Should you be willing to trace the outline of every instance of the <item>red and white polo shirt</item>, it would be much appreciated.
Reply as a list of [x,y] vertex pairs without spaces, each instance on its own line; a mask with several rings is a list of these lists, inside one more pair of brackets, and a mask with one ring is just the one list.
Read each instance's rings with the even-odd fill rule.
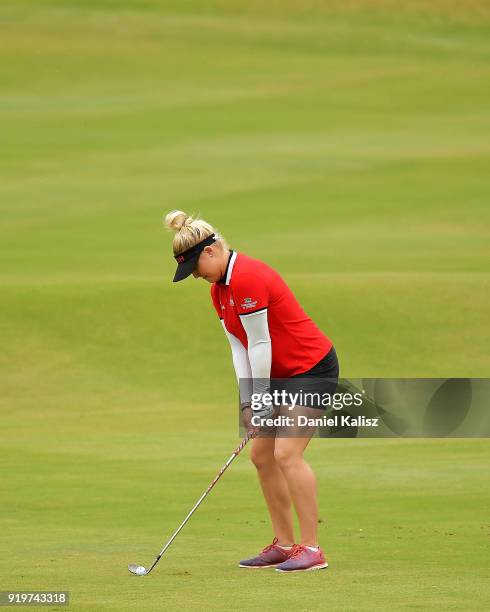
[[319,362],[328,352],[332,346],[332,341],[323,333],[303,310],[292,292],[278,273],[266,264],[243,254],[231,251],[225,277],[219,282],[211,285],[211,294],[213,303],[219,317],[223,320],[227,331],[238,339],[247,350],[247,335],[240,319],[266,309],[272,348],[271,378],[285,378],[306,372]]

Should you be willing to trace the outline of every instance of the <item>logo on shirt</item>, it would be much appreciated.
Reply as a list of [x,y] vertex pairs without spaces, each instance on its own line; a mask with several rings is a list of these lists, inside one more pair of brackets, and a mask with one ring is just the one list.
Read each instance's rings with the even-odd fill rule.
[[234,306],[234,301],[232,297],[231,296],[229,302],[230,306]]
[[252,298],[244,298],[243,302],[240,305],[241,308],[247,310],[245,309],[250,309],[254,308],[257,304],[257,300],[253,301]]

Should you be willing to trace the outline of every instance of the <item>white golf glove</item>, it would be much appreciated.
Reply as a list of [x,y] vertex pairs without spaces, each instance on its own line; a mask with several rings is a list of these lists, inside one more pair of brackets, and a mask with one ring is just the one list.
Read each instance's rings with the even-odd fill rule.
[[266,401],[262,401],[261,397],[255,399],[251,402],[251,406],[253,415],[262,418],[268,418],[272,416],[274,412],[275,408],[272,402],[269,394],[267,393],[268,396]]

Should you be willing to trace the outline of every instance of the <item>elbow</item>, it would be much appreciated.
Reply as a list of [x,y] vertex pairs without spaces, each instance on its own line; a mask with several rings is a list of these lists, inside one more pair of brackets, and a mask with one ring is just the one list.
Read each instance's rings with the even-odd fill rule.
[[255,347],[266,345],[271,345],[271,340],[269,339],[265,339],[261,340],[257,340],[252,343],[254,344],[250,344],[250,342],[248,348],[250,350],[249,351]]

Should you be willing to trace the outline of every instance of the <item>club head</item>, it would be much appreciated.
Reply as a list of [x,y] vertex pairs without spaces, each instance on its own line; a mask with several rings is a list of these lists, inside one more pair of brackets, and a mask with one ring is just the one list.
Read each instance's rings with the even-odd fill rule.
[[143,576],[147,574],[148,572],[143,566],[136,564],[129,564],[128,566],[128,570],[133,574],[139,576]]

